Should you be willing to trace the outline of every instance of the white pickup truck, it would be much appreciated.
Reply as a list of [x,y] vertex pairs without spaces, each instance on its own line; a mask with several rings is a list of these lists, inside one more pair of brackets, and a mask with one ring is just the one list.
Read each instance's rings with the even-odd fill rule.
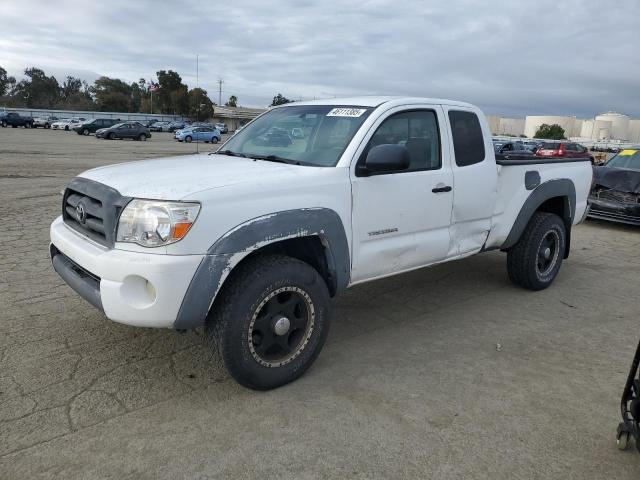
[[592,176],[590,159],[495,158],[488,122],[478,108],[463,102],[423,98],[365,97],[294,103],[268,110],[227,141],[216,153],[140,161],[92,169],[71,180],[63,194],[62,215],[52,223],[50,252],[55,270],[78,293],[114,321],[142,327],[165,327],[181,330],[204,326],[207,341],[239,384],[256,389],[271,389],[297,379],[317,357],[327,336],[331,314],[330,298],[353,285],[490,250],[506,251],[509,278],[524,288],[539,290],[551,285],[569,251],[572,226],[584,219]]

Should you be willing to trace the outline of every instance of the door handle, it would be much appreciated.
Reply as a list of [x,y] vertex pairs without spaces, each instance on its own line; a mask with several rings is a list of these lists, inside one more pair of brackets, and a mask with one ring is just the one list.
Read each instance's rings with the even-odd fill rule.
[[449,192],[453,189],[452,188],[451,186],[446,186],[442,185],[444,186],[437,186],[434,188],[432,190],[433,193],[438,193]]

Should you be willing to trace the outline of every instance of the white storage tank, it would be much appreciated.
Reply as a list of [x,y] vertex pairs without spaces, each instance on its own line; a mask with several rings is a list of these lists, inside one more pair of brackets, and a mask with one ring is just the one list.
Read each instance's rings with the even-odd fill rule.
[[605,112],[607,113],[600,114],[595,117],[596,123],[599,121],[610,122],[609,132],[608,133],[610,139],[621,140],[627,140],[629,136],[629,124],[630,120],[628,116],[626,115],[614,112]]

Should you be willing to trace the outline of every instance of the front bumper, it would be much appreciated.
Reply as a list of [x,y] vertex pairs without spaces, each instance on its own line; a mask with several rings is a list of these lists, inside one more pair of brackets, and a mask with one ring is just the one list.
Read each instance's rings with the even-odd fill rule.
[[77,293],[96,307],[102,310],[109,319],[126,324],[144,327],[171,328],[174,324],[187,289],[197,268],[203,259],[204,255],[173,255],[132,252],[115,249],[109,249],[94,242],[64,224],[62,217],[58,217],[52,224],[50,229],[52,262],[55,270]]
[[633,225],[640,225],[640,204],[629,204],[616,202],[599,198],[594,196],[589,196],[589,208],[588,217]]

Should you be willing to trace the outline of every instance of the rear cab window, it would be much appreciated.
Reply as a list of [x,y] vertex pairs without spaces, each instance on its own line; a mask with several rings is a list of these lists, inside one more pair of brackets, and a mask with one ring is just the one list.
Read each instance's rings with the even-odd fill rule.
[[450,110],[448,114],[452,132],[456,165],[462,167],[480,163],[485,159],[485,154],[484,137],[479,120],[476,114],[468,111],[454,110]]

